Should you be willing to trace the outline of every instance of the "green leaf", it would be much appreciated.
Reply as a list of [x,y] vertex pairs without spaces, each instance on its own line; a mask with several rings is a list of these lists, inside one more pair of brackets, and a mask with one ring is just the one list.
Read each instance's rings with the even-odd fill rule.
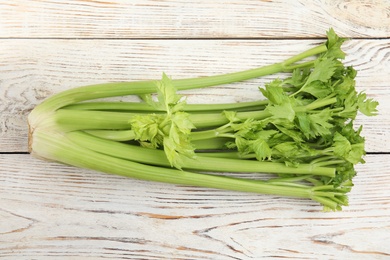
[[141,141],[143,146],[149,146],[147,147],[157,148],[162,145],[163,133],[160,129],[160,125],[164,118],[160,115],[152,114],[147,115],[140,115],[134,116],[130,122],[131,128],[134,132],[135,136],[135,139]]
[[310,74],[310,69],[308,68],[303,68],[305,69],[298,68],[293,71],[290,84],[291,84],[296,87],[300,87],[303,86],[307,78]]
[[274,130],[261,130],[255,134],[255,139],[269,140],[267,139],[271,138],[274,135],[278,133],[278,131]]
[[[365,155],[364,140],[365,139],[358,138],[357,139],[355,135],[359,135],[359,133],[354,131],[354,134],[349,136],[344,136],[340,133],[336,132],[333,139],[334,142],[332,146],[333,148],[334,154],[343,158],[347,161],[353,164],[362,163],[364,163],[363,156]],[[357,141],[356,144],[352,142]]]
[[327,49],[328,49],[324,56],[329,57],[340,59],[344,59],[345,58],[345,54],[341,49],[342,44],[345,42],[345,39],[339,37],[331,27],[327,33],[327,35],[328,39],[326,43]]
[[175,86],[174,86],[172,81],[164,72],[161,80],[156,82],[158,103],[160,108],[163,108],[169,115],[172,111],[170,110],[179,102],[182,97],[181,96],[177,94]]
[[279,156],[279,157],[286,158],[293,158],[299,156],[301,152],[301,150],[295,142],[282,142],[284,143],[280,143],[274,146],[273,149]]
[[160,124],[160,128],[159,131],[160,135],[159,142],[160,140],[159,146],[163,146],[165,154],[172,167],[179,169],[183,168],[182,167],[182,156],[186,156],[192,158],[196,157],[195,156],[194,148],[190,141],[189,135],[194,125],[188,120],[188,114],[184,112],[178,112],[173,114],[169,119],[165,118],[166,122],[165,122],[164,126]]
[[367,116],[374,116],[378,114],[377,105],[378,107],[379,103],[371,98],[367,98],[366,94],[364,93],[359,93],[358,96],[358,108],[360,112]]
[[275,120],[271,120],[273,121],[272,123],[283,135],[279,137],[282,141],[282,138],[286,139],[286,136],[291,139],[298,143],[303,142],[304,138],[303,132],[296,128],[295,123],[296,122],[292,122],[285,119],[279,119]]
[[252,131],[252,130],[254,123],[254,119],[250,118],[249,118],[244,121],[240,123],[233,123],[231,126],[234,131],[237,132],[237,135],[244,136],[248,133],[246,132]]
[[341,133],[335,132],[333,140],[334,142],[332,146],[333,146],[333,150],[335,154],[336,155],[344,158],[345,157],[348,155],[351,150],[352,149],[351,144],[347,138],[340,134]]
[[[344,100],[341,100],[341,103],[344,103],[340,106],[344,106],[344,109],[336,114],[338,115],[338,116],[351,119],[355,119],[356,115],[357,115],[358,107],[356,91],[352,90],[349,94],[345,95]],[[340,95],[339,98],[342,98]]]
[[189,114],[182,112],[177,112],[172,115],[169,121],[169,134],[164,136],[164,151],[166,155],[168,160],[172,166],[178,169],[182,169],[182,162],[181,155],[186,156],[190,158],[195,158],[195,149],[191,143],[190,139],[190,135],[191,129],[195,128],[191,121],[189,119]]
[[223,110],[223,115],[228,119],[230,123],[239,122],[241,121],[241,119],[237,117],[237,112],[233,111],[231,111],[225,110],[224,112]]
[[364,155],[366,154],[365,151],[364,143],[359,143],[357,144],[352,144],[352,148],[346,158],[347,160],[348,161],[354,164],[360,163],[364,163],[365,162],[363,158]]
[[334,91],[338,96],[343,97],[354,91],[355,83],[355,82],[353,79],[346,77],[342,79],[344,80],[337,82],[339,83],[334,86]]
[[291,122],[294,120],[295,116],[295,112],[290,102],[288,102],[278,105],[268,105],[266,109],[272,116],[274,118],[278,119],[278,118],[282,119],[286,119]]
[[304,134],[306,135],[304,136],[310,136],[311,128],[311,123],[310,118],[309,118],[307,113],[299,112],[301,113],[297,113],[296,115],[299,127]]
[[322,98],[328,96],[332,91],[332,89],[326,84],[320,81],[314,81],[312,82],[306,86],[305,87],[304,91],[312,95],[317,98]]
[[291,142],[292,140],[296,141],[293,138],[287,135],[277,128],[275,129],[276,133],[271,136],[267,141],[267,142],[271,148],[272,148],[277,145],[281,143]]
[[349,140],[351,144],[364,143],[365,141],[364,137],[361,136],[361,134],[363,127],[361,126],[356,130],[355,131],[353,121],[348,122],[350,123],[344,125],[342,128],[337,130],[339,132]]
[[331,134],[331,129],[335,126],[329,122],[332,118],[332,113],[328,108],[320,111],[314,111],[310,113],[305,113],[303,112],[297,113],[298,126],[302,133],[306,138],[314,138],[318,136],[324,137]]
[[296,163],[300,162],[304,162],[308,161],[309,164],[312,156],[314,156],[319,155],[320,151],[317,151],[313,149],[311,149],[307,146],[301,143],[298,143],[290,141],[291,142],[286,142],[280,143],[271,148],[274,150],[273,155],[281,158],[290,162]]
[[174,140],[169,137],[164,137],[163,143],[164,149],[165,154],[172,167],[174,167],[178,169],[181,169],[183,163],[182,158],[181,158],[179,153],[176,148],[176,144]]
[[171,119],[172,123],[173,124],[177,127],[178,131],[186,135],[189,135],[192,129],[196,129],[194,125],[189,118],[189,114],[188,113],[179,111],[174,114]]
[[165,110],[167,114],[159,114],[139,115],[134,117],[130,122],[132,128],[135,134],[135,139],[139,141],[142,146],[153,148],[163,147],[167,158],[172,167],[179,169],[182,167],[182,160],[181,156],[185,156],[193,158],[195,157],[194,147],[192,145],[189,137],[191,132],[195,127],[189,118],[189,114],[182,111],[185,102],[181,100],[181,96],[176,93],[176,90],[171,80],[164,73],[161,81],[156,82],[157,86],[158,102],[156,103],[159,108]]
[[[314,69],[310,73],[306,80],[305,84],[290,96],[296,96],[298,93],[305,92],[312,94],[315,96],[321,95],[320,94],[319,90],[318,93],[314,87],[320,86],[323,92],[323,85],[319,84],[312,85],[314,82],[319,81],[323,83],[329,83],[337,68],[340,63],[336,60],[332,58],[321,57],[314,61]],[[307,87],[309,89],[308,92],[306,91]]]
[[251,134],[244,137],[239,135],[235,139],[235,144],[240,154],[243,155],[248,154],[254,152],[258,160],[271,159],[272,151],[267,142],[274,134],[279,132],[275,130],[258,130],[260,131]]
[[337,62],[333,59],[325,58],[319,58],[315,63],[313,71],[310,74],[306,82],[304,87],[315,81],[327,82],[332,76],[334,73],[336,69]]
[[235,139],[235,144],[239,153],[242,154],[247,154],[251,152],[251,150],[249,148],[249,143],[245,138],[238,136]]
[[339,187],[343,188],[347,192],[349,192],[353,185],[352,180],[356,175],[356,172],[353,164],[349,162],[346,162],[336,167],[336,175],[333,181],[335,187]]
[[268,124],[268,120],[254,120],[253,118],[249,118],[244,121],[245,122],[239,123],[235,123],[231,124],[232,129],[236,132],[235,135],[243,137],[247,139],[254,139],[256,135],[257,132],[263,130],[266,125]]
[[266,160],[268,157],[269,161],[271,159],[272,151],[268,144],[267,143],[264,139],[258,138],[260,139],[254,140],[251,143],[251,147],[255,154],[257,160],[262,161]]
[[329,109],[325,109],[317,113],[313,113],[308,115],[309,119],[310,119],[311,131],[313,132],[314,136],[323,136],[331,134],[330,130],[333,126],[333,124],[329,123],[329,119],[330,121],[332,119],[332,115],[330,110]]
[[283,86],[282,88],[283,81],[279,79],[276,79],[271,82],[265,85],[265,89],[260,88],[260,90],[265,97],[273,104],[277,104],[279,105],[288,102],[288,97],[284,91]]

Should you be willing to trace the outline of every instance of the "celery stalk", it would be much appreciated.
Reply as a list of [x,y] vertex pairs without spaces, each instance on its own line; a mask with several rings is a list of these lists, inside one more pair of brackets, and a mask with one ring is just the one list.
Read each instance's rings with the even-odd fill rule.
[[[110,97],[130,95],[138,95],[152,93],[156,92],[156,81],[152,80],[145,81],[121,82],[105,83],[81,87],[61,92],[49,98],[39,105],[30,113],[29,118],[33,129],[35,125],[39,123],[40,119],[46,114],[63,107],[83,101]],[[184,90],[209,87],[219,85],[237,82],[290,70],[289,66],[299,61],[309,57],[314,56],[327,51],[327,46],[322,44],[294,56],[282,62],[258,68],[237,72],[205,77],[193,78],[174,80],[173,83],[178,90]],[[303,66],[307,66],[305,63]],[[299,67],[300,65],[295,64]]]
[[[136,102],[84,102],[70,105],[65,107],[65,109],[78,110],[89,110],[106,111],[129,112],[164,112],[164,109],[159,109],[150,105],[146,103]],[[227,110],[241,111],[250,110],[264,109],[268,102],[267,100],[261,100],[259,101],[233,103],[209,104],[187,104],[183,107],[183,111],[190,112],[202,112],[219,111],[221,112]]]
[[[332,168],[322,167],[318,167],[314,165],[300,165],[300,167],[289,167],[282,163],[260,162],[260,161],[232,159],[220,158],[204,157],[200,154],[195,158],[189,158],[185,156],[181,156],[183,163],[183,169],[202,171],[235,172],[251,172],[266,173],[289,174],[307,174],[334,177],[336,171]],[[87,147],[92,150],[101,153],[124,159],[148,164],[152,164],[160,166],[169,167],[169,163],[163,151],[141,147],[133,145],[125,144],[96,137],[79,131],[70,132],[65,135],[69,140],[82,147]],[[153,158],[152,162],[149,158]]]
[[[249,192],[274,195],[321,200],[326,206],[336,210],[337,203],[333,202],[332,198],[326,198],[321,194],[309,187],[292,187],[289,185],[267,183],[266,181],[241,179],[230,177],[196,173],[168,168],[152,166],[135,162],[96,152],[78,145],[72,142],[62,134],[54,131],[45,132],[37,131],[34,135],[34,141],[31,146],[34,155],[48,159],[80,167],[103,172],[142,180],[153,181],[175,184],[196,186],[245,192]],[[332,189],[332,192],[337,192],[337,189]]]
[[[29,128],[29,150],[34,156],[75,166],[138,179],[178,184],[311,199],[320,203],[328,210],[340,210],[342,206],[348,204],[346,194],[352,186],[351,178],[355,175],[353,165],[363,160],[363,140],[359,130],[355,131],[351,124],[358,109],[366,115],[375,115],[377,103],[354,90],[354,70],[343,66],[341,60],[345,54],[339,49],[343,41],[330,29],[327,42],[278,63],[244,71],[206,77],[171,80],[164,74],[161,81],[153,80],[97,84],[64,91],[49,98],[33,109],[28,118]],[[283,80],[275,80],[260,90],[267,100],[228,104],[185,104],[176,91],[208,87],[242,81],[286,71],[291,76]],[[266,173],[273,176],[267,181],[215,175],[209,172],[235,172]],[[96,99],[128,95],[142,96],[146,102],[101,102]],[[147,94],[157,94],[157,102],[151,102]]]

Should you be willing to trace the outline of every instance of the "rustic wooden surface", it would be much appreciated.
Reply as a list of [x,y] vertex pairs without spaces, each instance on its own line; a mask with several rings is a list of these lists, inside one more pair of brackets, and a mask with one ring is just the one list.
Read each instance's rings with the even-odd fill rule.
[[[333,1],[320,0],[278,1],[162,1],[98,1],[68,1],[52,0],[12,1],[0,0],[0,259],[238,259],[285,258],[308,259],[390,259],[390,87],[390,2],[385,0]],[[175,78],[201,76],[250,68],[278,61],[324,40],[324,32],[331,26],[341,35],[352,38],[343,47],[348,55],[346,62],[358,69],[357,87],[380,102],[379,115],[373,118],[358,117],[357,123],[365,125],[363,133],[367,141],[367,163],[359,166],[354,188],[350,194],[350,205],[341,212],[323,213],[320,206],[310,201],[138,181],[38,160],[27,154],[27,133],[26,116],[33,107],[47,97],[60,91],[82,85],[102,82],[159,78],[163,71]],[[258,94],[256,88],[268,79],[262,79],[234,85],[186,92],[191,102],[230,102],[255,99]]]

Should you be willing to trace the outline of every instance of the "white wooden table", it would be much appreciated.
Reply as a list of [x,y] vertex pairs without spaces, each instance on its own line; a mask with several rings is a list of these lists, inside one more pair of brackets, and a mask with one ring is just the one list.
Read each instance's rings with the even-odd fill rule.
[[[303,259],[390,259],[390,2],[386,0],[333,1],[319,0],[234,1],[226,0],[183,1],[123,0],[92,1],[30,0],[18,1],[0,0],[0,258],[9,259],[232,259],[290,258]],[[359,117],[356,122],[363,125],[367,151],[366,164],[357,166],[358,175],[354,180],[355,186],[349,196],[351,204],[341,212],[323,213],[319,205],[311,201],[139,181],[38,160],[28,155],[26,116],[33,107],[52,94],[78,86],[103,82],[160,78],[163,71],[175,78],[202,76],[251,68],[275,62],[323,41],[325,32],[332,26],[339,35],[352,38],[345,44],[346,62],[358,69],[357,88],[380,102],[379,115],[371,118]],[[230,102],[256,99],[257,89],[267,79],[262,79],[240,84],[233,89],[228,86],[186,92],[190,101]]]

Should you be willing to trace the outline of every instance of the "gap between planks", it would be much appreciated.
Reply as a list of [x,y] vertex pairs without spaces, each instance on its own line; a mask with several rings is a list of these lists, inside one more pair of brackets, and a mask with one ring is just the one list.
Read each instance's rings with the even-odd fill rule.
[[[184,40],[196,41],[197,40],[228,40],[241,40],[245,41],[258,40],[279,41],[300,40],[326,40],[326,37],[275,37],[271,38],[265,37],[135,37],[133,38],[127,37],[69,37],[0,37],[0,40],[130,40],[139,41],[137,40],[146,41],[159,41],[164,40],[168,41],[177,40],[179,41]],[[350,40],[386,40],[390,39],[390,36],[386,37],[344,37]]]

